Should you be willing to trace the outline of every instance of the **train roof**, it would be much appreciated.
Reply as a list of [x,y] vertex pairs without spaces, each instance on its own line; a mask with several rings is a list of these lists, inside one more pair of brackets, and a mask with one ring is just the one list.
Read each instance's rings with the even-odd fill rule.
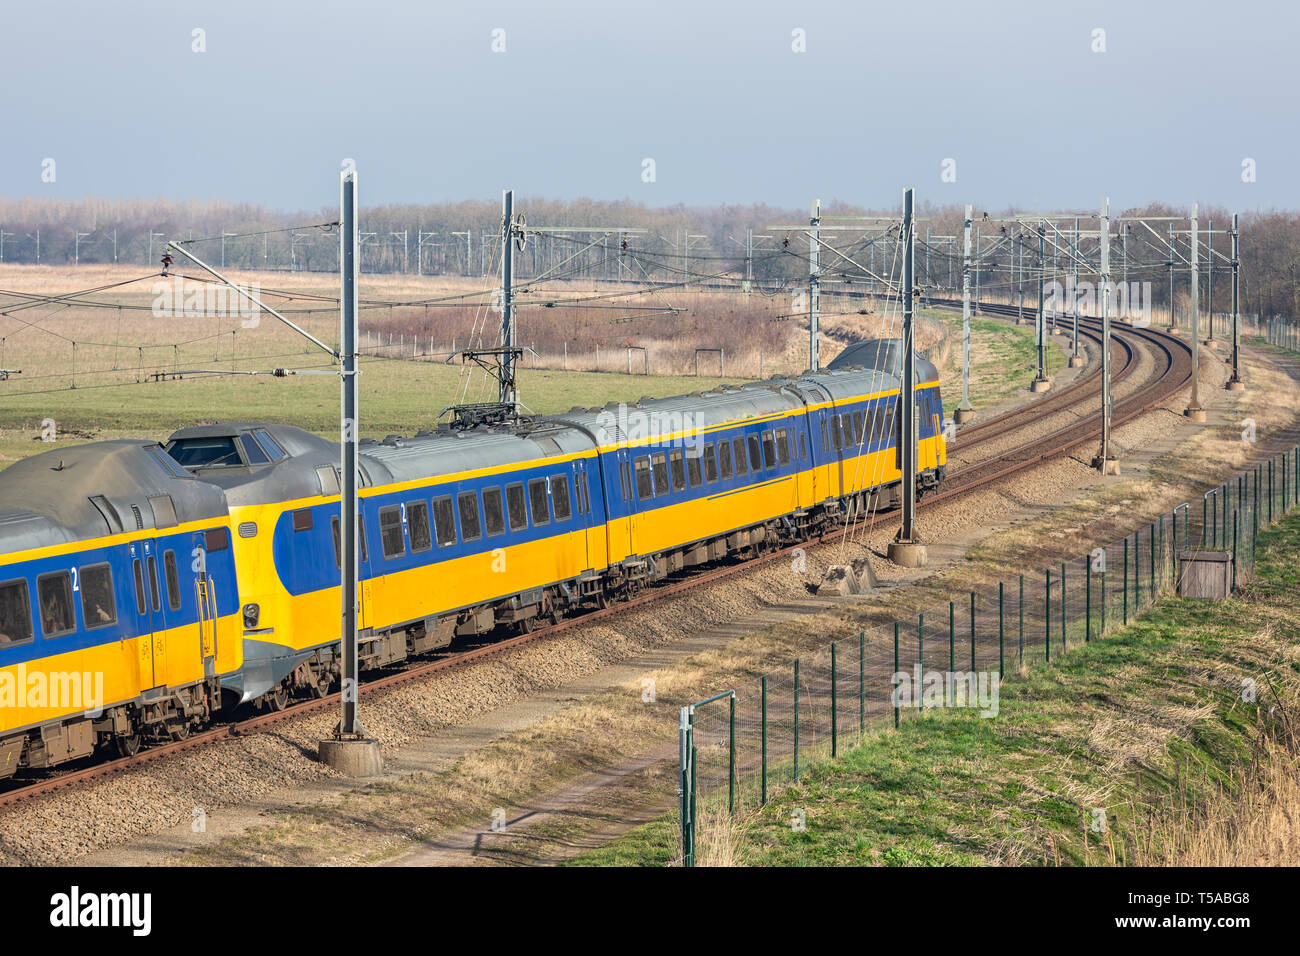
[[226,502],[221,490],[178,467],[157,442],[127,439],[91,443],[52,450],[17,462],[0,472],[0,555],[144,528],[167,528],[182,523],[227,515]]

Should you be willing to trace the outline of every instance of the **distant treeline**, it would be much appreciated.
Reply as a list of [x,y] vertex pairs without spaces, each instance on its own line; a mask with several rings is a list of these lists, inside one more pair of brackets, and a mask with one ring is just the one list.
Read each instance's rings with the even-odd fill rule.
[[[652,208],[632,202],[558,201],[516,197],[528,227],[575,230],[530,235],[516,262],[521,281],[540,276],[695,282],[714,275],[751,276],[763,287],[801,282],[808,274],[807,209],[784,209],[763,205]],[[105,263],[157,264],[167,239],[200,239],[191,248],[211,264],[243,269],[329,271],[337,268],[337,231],[320,225],[336,219],[337,210],[284,213],[249,204],[152,200],[21,200],[0,200],[0,260],[58,265]],[[501,214],[499,201],[365,207],[361,216],[363,272],[492,276],[499,270]],[[1291,317],[1300,314],[1300,213],[1272,212],[1241,215],[1241,311]],[[984,258],[977,276],[982,288],[1005,294],[1035,281],[1039,243],[1035,226],[989,222],[1013,213],[980,209],[974,214]],[[960,286],[962,206],[921,206],[916,260],[919,281],[932,287]],[[1120,222],[1113,223],[1112,278],[1150,282],[1155,304],[1168,304],[1166,221],[1151,221],[1151,230],[1137,223],[1128,226],[1127,261]],[[1230,210],[1201,206],[1201,308],[1213,288],[1213,310],[1230,310]],[[866,270],[879,274],[898,271],[894,241],[875,225],[863,232],[827,231],[824,239]],[[1176,222],[1175,294],[1182,302],[1188,291],[1188,223]],[[899,209],[871,210],[831,201],[822,207],[824,225],[852,225],[843,217],[899,214]],[[1067,274],[1069,231],[1044,241],[1047,274]],[[1138,209],[1111,211],[1114,216],[1187,216],[1188,210],[1154,204]],[[861,278],[862,270],[828,250],[822,250],[821,268]],[[1084,255],[1096,261],[1096,238],[1082,240]],[[1208,243],[1213,242],[1213,280],[1208,271]],[[1096,229],[1095,221],[1083,220],[1082,230]],[[753,260],[745,261],[752,231]]]

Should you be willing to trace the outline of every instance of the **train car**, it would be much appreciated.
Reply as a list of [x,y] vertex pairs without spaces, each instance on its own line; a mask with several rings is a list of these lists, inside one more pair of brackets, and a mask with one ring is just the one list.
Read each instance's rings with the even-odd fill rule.
[[12,775],[19,766],[47,767],[92,754],[99,745],[112,744],[122,753],[135,752],[144,736],[183,737],[218,705],[220,680],[240,671],[238,601],[225,502],[220,490],[196,479],[151,441],[110,441],[59,449],[18,462],[0,473],[0,777]]
[[[899,488],[897,343],[849,349],[825,371],[508,423],[455,425],[363,443],[359,460],[359,655],[362,668],[382,667],[502,627],[525,631],[584,606],[605,606],[681,569],[798,541],[862,510],[891,504]],[[179,736],[223,705],[285,706],[292,695],[324,695],[340,674],[339,446],[293,426],[238,423],[181,429],[162,446],[144,441],[99,442],[35,456],[0,473],[0,776],[85,756],[106,742],[131,753],[143,736]],[[937,370],[922,360],[913,405],[919,426],[919,488],[938,486],[947,467]],[[72,673],[104,681],[101,699],[35,707],[6,705],[5,683],[69,681]]]
[[[440,428],[361,444],[359,658],[364,669],[382,666],[505,626],[523,632],[585,605],[604,606],[680,569],[804,538],[853,510],[890,504],[901,479],[895,442],[899,378],[889,369],[846,363],[820,373],[740,385],[505,424]],[[339,672],[339,546],[337,446],[295,428],[246,423],[181,430],[165,447],[195,475],[222,487],[229,503],[245,622],[243,672],[224,683],[241,700],[266,700],[281,707],[290,693],[323,693]],[[937,371],[922,361],[916,393],[922,489],[939,484],[946,466]],[[853,360],[888,362],[864,353]]]

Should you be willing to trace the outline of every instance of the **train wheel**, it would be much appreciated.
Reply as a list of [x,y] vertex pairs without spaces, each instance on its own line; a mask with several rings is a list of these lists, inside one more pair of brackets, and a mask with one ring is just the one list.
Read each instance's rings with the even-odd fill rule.
[[279,684],[274,691],[269,693],[267,698],[270,709],[277,711],[283,711],[288,705],[288,693],[283,684]]
[[127,757],[132,756],[139,752],[142,742],[142,738],[137,732],[136,734],[117,736],[114,741],[117,750],[120,756]]
[[191,730],[191,726],[188,720],[183,720],[168,727],[168,732],[172,739],[178,741],[187,739],[190,735]]

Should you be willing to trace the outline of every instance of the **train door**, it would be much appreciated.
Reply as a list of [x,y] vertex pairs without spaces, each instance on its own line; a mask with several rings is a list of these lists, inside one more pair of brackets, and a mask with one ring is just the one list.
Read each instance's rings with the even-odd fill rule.
[[590,530],[594,522],[590,500],[590,490],[585,461],[578,460],[575,464],[574,477],[574,501],[577,512],[577,517],[582,529],[581,559],[583,569],[588,569],[592,567],[590,540]]
[[357,590],[359,606],[358,613],[358,628],[369,628],[373,602],[373,581],[369,550],[366,538],[366,524],[363,513],[358,514],[358,565],[359,585]]
[[215,677],[215,665],[217,640],[216,625],[218,614],[215,589],[207,571],[206,554],[206,536],[204,532],[195,532],[192,538],[191,561],[197,612],[197,623],[199,635],[199,649],[205,677]]
[[611,528],[622,527],[615,541],[615,535],[611,532],[610,553],[610,564],[636,553],[636,530],[638,502],[634,484],[634,472],[630,454],[626,446],[617,450],[615,458],[617,465],[617,480],[610,485],[610,496],[616,495],[623,503],[624,520],[611,522]]
[[133,581],[140,637],[139,642],[139,680],[142,690],[165,685],[167,659],[165,638],[166,622],[162,606],[157,547],[154,539],[147,539],[130,545]]

